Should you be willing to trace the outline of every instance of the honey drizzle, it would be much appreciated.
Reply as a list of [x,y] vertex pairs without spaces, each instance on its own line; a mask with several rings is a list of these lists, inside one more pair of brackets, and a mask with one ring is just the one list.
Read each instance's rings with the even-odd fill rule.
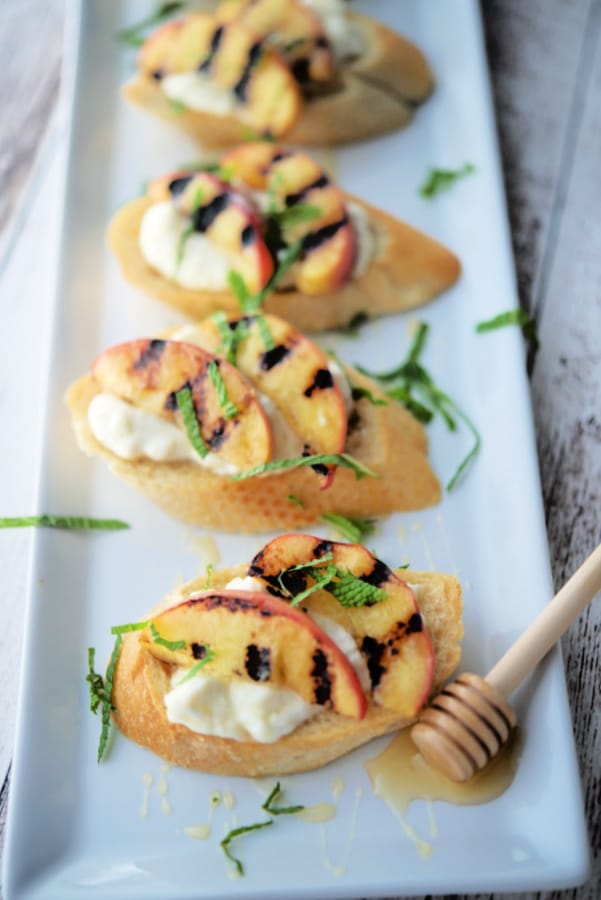
[[406,729],[395,736],[383,752],[364,764],[371,783],[373,793],[384,801],[399,819],[405,834],[414,844],[420,856],[429,855],[428,844],[420,838],[406,821],[405,815],[415,800],[427,800],[430,837],[435,838],[438,832],[432,801],[440,800],[460,805],[474,805],[489,802],[502,794],[511,784],[514,778],[521,749],[520,732],[514,731],[507,744],[497,756],[481,771],[466,783],[455,783],[445,778],[428,766],[411,740],[410,731]]

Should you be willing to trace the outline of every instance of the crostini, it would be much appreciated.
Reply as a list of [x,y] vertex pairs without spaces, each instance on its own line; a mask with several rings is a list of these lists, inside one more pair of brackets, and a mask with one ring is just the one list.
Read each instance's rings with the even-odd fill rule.
[[433,90],[433,77],[425,57],[415,45],[369,17],[350,11],[343,0],[226,0],[212,13],[195,12],[162,25],[149,36],[139,51],[136,76],[122,90],[127,100],[181,129],[206,146],[226,146],[238,143],[249,129],[258,136],[304,144],[329,146],[371,137],[402,128],[410,122],[416,107],[425,101]]
[[[267,291],[263,308],[285,318],[305,332],[345,326],[358,315],[373,317],[408,309],[426,303],[451,286],[460,275],[460,263],[452,251],[407,224],[339,188],[316,161],[304,153],[265,142],[253,142],[235,147],[208,171],[181,170],[152,180],[144,196],[122,207],[111,220],[107,239],[126,279],[146,293],[197,318],[219,309],[234,312],[238,307],[228,281],[229,272],[237,272],[250,292]],[[275,275],[283,256],[292,253],[294,258],[283,279]]]
[[254,776],[288,774],[318,768],[378,736],[398,730],[414,720],[431,692],[440,688],[459,663],[462,632],[460,584],[452,575],[406,571],[394,572],[361,545],[331,542],[305,534],[287,534],[270,541],[249,564],[213,573],[208,588],[204,578],[187,583],[168,596],[144,621],[125,632],[113,679],[114,720],[124,735],[177,765],[225,775]]
[[78,443],[86,454],[103,458],[117,475],[135,486],[175,518],[224,531],[251,532],[299,527],[318,520],[322,513],[335,512],[348,517],[377,516],[434,505],[440,500],[440,485],[427,460],[427,440],[423,428],[401,405],[389,399],[371,379],[328,358],[322,350],[282,319],[268,315],[228,317],[222,314],[170,332],[167,338],[135,340],[109,348],[96,359],[90,371],[71,386],[66,396]]

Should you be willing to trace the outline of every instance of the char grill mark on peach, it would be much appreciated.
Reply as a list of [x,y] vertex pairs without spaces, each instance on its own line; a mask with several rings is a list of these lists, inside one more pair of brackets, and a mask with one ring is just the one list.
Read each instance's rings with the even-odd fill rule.
[[376,587],[383,587],[390,578],[395,576],[394,574],[387,565],[375,557],[373,561],[373,566],[371,570],[360,575],[360,579]]
[[175,178],[170,181],[167,186],[168,190],[172,197],[174,199],[180,196],[186,188],[195,175],[192,174],[186,174]]
[[242,74],[239,80],[233,88],[233,92],[242,103],[246,103],[248,98],[248,91],[249,83],[253,73],[253,70],[260,58],[263,51],[263,41],[257,41],[250,47],[246,63]]
[[245,669],[250,678],[254,681],[261,682],[269,680],[271,669],[271,652],[269,647],[259,646],[253,643],[248,645],[246,649]]
[[[303,201],[308,193],[313,190],[324,188],[330,184],[330,180],[324,172],[322,175],[302,189],[293,193],[287,194],[284,201],[286,206],[290,207]],[[273,162],[276,161],[274,156]]]
[[269,371],[282,362],[291,351],[291,347],[284,344],[280,344],[265,352],[262,357],[260,362],[260,366],[263,371]]
[[149,340],[146,347],[142,348],[138,358],[133,362],[132,369],[133,372],[146,374],[148,378],[148,384],[153,384],[159,368],[166,344],[165,340],[157,339]]
[[331,706],[332,684],[332,680],[329,669],[327,658],[322,649],[317,649],[313,655],[313,667],[311,671],[311,676],[314,683],[314,696],[316,704]]
[[348,217],[345,215],[340,219],[306,235],[302,240],[301,245],[301,254],[306,255],[316,250],[337,234],[340,229],[348,224]]
[[193,641],[190,645],[192,655],[195,660],[201,660],[205,658],[207,651],[205,645]]
[[421,615],[418,613],[414,613],[410,618],[406,626],[405,631],[407,635],[415,633],[419,633],[423,631],[423,621]]
[[334,387],[334,379],[329,369],[326,368],[317,370],[312,382],[303,392],[306,397],[311,397],[316,390],[325,390]]
[[383,676],[387,670],[386,666],[382,665],[382,659],[386,651],[386,646],[371,636],[365,636],[361,645],[361,651],[365,657],[371,681],[372,689],[377,688]]
[[[239,596],[220,594],[206,594],[199,597],[194,597],[189,600],[194,604],[202,604],[204,608],[208,611],[220,608],[232,613],[254,611],[257,605],[249,599]],[[272,612],[268,609],[262,609],[261,614],[267,617],[271,616]]]
[[210,41],[209,52],[206,58],[198,67],[198,71],[202,73],[208,73],[212,64],[215,55],[218,51],[224,32],[224,26],[220,25],[214,31]]
[[192,222],[194,230],[199,233],[204,233],[211,227],[215,220],[223,211],[227,209],[230,203],[230,195],[225,192],[218,195],[205,205],[201,205],[192,213]]

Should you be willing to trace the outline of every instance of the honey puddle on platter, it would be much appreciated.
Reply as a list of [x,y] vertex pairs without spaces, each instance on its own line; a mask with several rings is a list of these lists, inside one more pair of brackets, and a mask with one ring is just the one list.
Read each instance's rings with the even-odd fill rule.
[[517,767],[522,744],[519,731],[515,731],[501,753],[482,770],[466,783],[456,783],[447,779],[429,767],[411,740],[409,728],[398,734],[381,754],[365,763],[374,794],[383,800],[399,818],[405,834],[414,844],[419,855],[423,857],[429,856],[432,851],[431,845],[420,839],[403,817],[414,800],[427,800],[431,836],[436,837],[436,828],[431,801],[440,800],[460,805],[474,805],[489,802],[501,795],[512,783]]
[[381,754],[365,763],[374,794],[384,800],[394,812],[401,816],[406,812],[413,801],[418,799],[441,800],[460,805],[471,805],[489,802],[502,794],[512,783],[517,766],[521,744],[519,737],[516,732],[501,753],[487,766],[466,783],[453,783],[429,767],[411,740],[409,729],[405,729],[396,736]]

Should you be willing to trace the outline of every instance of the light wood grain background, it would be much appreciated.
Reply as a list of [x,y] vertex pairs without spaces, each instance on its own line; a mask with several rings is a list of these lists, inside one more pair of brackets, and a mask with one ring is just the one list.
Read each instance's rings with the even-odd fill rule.
[[[530,361],[532,398],[554,582],[558,588],[601,540],[601,0],[481,0],[496,105],[521,303],[537,319],[541,349]],[[37,176],[51,162],[53,140],[61,127],[56,118],[65,0],[1,0],[0,5],[0,209],[0,277],[4,288],[26,209],[35,201]],[[601,714],[599,696],[601,672],[601,609],[598,601],[569,632],[563,644],[573,722],[585,794],[594,872],[585,886],[574,890],[521,896],[560,900],[599,900],[601,896]],[[0,577],[0,687],[5,709],[0,715],[0,853],[9,785],[9,768],[14,710],[3,686],[14,681],[22,627],[22,603],[30,538],[24,533],[10,538],[14,552],[14,570]],[[19,298],[17,289],[0,293],[3,322]],[[11,385],[0,380],[0,401]]]

